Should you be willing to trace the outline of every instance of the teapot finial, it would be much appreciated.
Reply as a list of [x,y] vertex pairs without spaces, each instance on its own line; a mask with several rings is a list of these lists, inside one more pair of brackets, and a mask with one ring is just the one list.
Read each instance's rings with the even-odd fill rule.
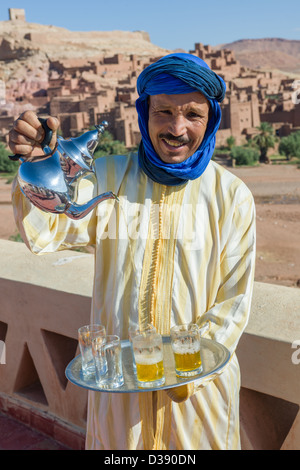
[[103,133],[108,126],[108,122],[104,120],[100,125],[95,125],[96,128],[100,134],[104,134]]
[[108,125],[107,121],[103,121],[100,125],[95,125],[95,129],[84,133],[78,137],[74,138],[67,139],[59,138],[59,146],[63,151],[65,155],[73,160],[84,170],[94,172],[93,165],[94,160],[93,156],[96,149],[98,145],[100,137],[103,133]]

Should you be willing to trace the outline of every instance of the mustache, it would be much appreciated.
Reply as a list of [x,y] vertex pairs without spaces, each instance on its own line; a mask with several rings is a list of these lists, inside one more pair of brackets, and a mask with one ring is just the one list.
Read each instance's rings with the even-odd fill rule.
[[182,144],[186,144],[189,143],[190,139],[188,137],[182,136],[175,136],[170,133],[166,133],[166,134],[161,133],[160,135],[159,133],[159,138],[169,140],[175,141]]

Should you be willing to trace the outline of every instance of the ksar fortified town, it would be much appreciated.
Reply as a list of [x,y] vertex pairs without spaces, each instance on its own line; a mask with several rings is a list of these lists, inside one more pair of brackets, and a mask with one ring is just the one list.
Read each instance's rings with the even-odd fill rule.
[[[56,115],[61,123],[61,131],[65,138],[75,136],[87,130],[96,123],[105,120],[109,122],[109,130],[115,139],[124,142],[127,148],[134,148],[138,145],[140,137],[135,107],[137,75],[149,64],[168,52],[151,44],[148,34],[144,32],[86,33],[72,33],[64,29],[27,23],[24,10],[9,9],[9,21],[2,22],[2,27],[6,33],[0,44],[0,60],[6,64],[6,70],[0,68],[0,138],[5,139],[12,123],[20,113],[27,109],[32,109],[40,115]],[[263,121],[272,123],[279,137],[285,136],[300,128],[300,108],[296,106],[293,97],[293,85],[295,79],[281,72],[253,70],[244,66],[236,59],[233,51],[226,49],[216,49],[208,45],[196,43],[193,50],[187,51],[201,58],[227,82],[226,98],[222,104],[222,122],[218,133],[216,146],[225,145],[228,137],[234,136],[236,144],[243,144],[257,132],[256,127]],[[135,51],[135,54],[129,53],[130,49]],[[18,57],[18,68],[15,63]],[[83,44],[87,40],[85,48]]]

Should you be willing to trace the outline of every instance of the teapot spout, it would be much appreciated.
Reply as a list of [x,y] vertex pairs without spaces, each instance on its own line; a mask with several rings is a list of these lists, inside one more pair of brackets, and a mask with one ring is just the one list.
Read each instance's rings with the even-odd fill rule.
[[110,191],[108,192],[107,192],[97,196],[88,202],[84,204],[81,205],[74,203],[68,206],[64,212],[69,218],[74,219],[80,219],[84,217],[89,214],[90,211],[94,209],[96,205],[105,200],[109,199],[113,199],[117,201],[119,201],[118,197],[112,192]]

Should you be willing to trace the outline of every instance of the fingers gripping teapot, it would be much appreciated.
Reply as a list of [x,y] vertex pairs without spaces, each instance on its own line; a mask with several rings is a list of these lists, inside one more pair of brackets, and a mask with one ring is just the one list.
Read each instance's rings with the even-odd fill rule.
[[[22,163],[18,170],[17,179],[22,192],[35,206],[44,211],[56,214],[65,214],[72,219],[80,219],[84,217],[99,203],[108,199],[113,199],[118,200],[117,196],[111,191],[99,195],[84,204],[77,204],[76,202],[78,195],[78,185],[81,178],[90,175],[95,177],[94,159],[93,154],[99,141],[100,136],[104,131],[108,123],[104,122],[100,125],[96,125],[94,130],[87,132],[76,138],[65,139],[58,137],[55,149],[39,157],[35,157],[33,161],[27,161],[22,159],[22,155],[16,155],[9,157],[13,160],[21,159]],[[41,145],[43,149],[47,150],[52,137],[52,130],[46,125],[46,119],[39,118],[45,132],[45,137]]]

